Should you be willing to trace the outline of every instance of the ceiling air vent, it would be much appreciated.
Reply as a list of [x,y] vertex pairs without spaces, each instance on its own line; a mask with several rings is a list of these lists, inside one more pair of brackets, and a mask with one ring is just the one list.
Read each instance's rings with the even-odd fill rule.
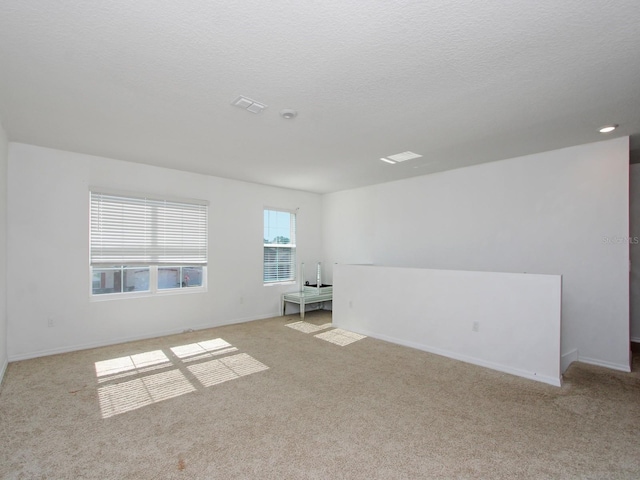
[[233,105],[246,110],[252,113],[259,113],[263,111],[268,106],[266,105],[255,101],[243,96],[240,96],[232,102],[232,106]]

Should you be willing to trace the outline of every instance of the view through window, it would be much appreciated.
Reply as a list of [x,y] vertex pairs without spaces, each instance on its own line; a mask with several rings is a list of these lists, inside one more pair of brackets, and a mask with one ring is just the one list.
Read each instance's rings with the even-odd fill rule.
[[264,269],[263,280],[265,284],[280,282],[295,281],[296,251],[296,216],[293,212],[278,210],[264,209]]

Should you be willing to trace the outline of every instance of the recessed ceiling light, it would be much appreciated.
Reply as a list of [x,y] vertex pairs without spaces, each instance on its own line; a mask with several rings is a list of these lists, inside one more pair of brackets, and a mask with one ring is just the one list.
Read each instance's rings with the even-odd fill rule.
[[397,162],[393,160],[391,160],[383,157],[379,159],[382,161],[390,164],[396,164]]
[[612,124],[610,125],[606,125],[600,128],[599,131],[601,133],[609,133],[615,130],[618,126],[617,124]]
[[297,116],[297,112],[295,110],[289,109],[283,109],[280,113],[281,116],[285,119],[292,119],[296,117]]
[[414,152],[407,151],[398,154],[390,155],[386,158],[388,158],[396,162],[402,162],[422,157],[422,155],[414,153]]

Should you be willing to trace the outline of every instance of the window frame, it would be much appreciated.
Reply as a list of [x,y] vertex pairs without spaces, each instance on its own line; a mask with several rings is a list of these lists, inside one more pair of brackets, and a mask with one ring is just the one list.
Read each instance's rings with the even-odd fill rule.
[[[265,206],[263,209],[263,259],[262,263],[263,277],[263,286],[269,286],[295,284],[298,278],[297,261],[297,215],[298,211],[289,209]],[[265,270],[267,265],[265,252],[266,248],[287,249],[291,252],[292,260],[289,264],[291,273],[290,278],[266,281],[266,272]],[[290,215],[289,220],[289,235],[290,243],[286,244],[270,243],[264,243],[265,238],[264,234],[268,227],[264,221],[266,212],[286,213]],[[281,265],[277,261],[275,265]]]
[[[124,292],[117,292],[98,294],[93,294],[93,273],[94,267],[90,265],[90,277],[89,294],[92,301],[101,301],[118,299],[173,295],[197,293],[204,293],[208,291],[207,284],[207,266],[202,266],[202,286],[170,288],[162,289],[158,287],[158,267],[183,267],[192,265],[139,265],[131,266],[123,266],[129,268],[134,267],[145,268],[149,268],[149,289],[136,291]],[[101,265],[95,269],[117,268],[122,266],[111,266]]]
[[[91,186],[89,190],[89,293],[90,301],[100,301],[109,300],[207,292],[208,266],[208,228],[209,220],[208,201],[179,198],[135,192],[126,192],[105,188]],[[98,227],[94,227],[94,205],[93,198],[94,194],[104,196],[121,197],[124,204],[132,200],[149,200],[152,209],[159,202],[165,202],[167,209],[175,208],[181,204],[187,207],[186,211],[194,207],[204,210],[204,214],[199,214],[200,219],[196,225],[199,230],[199,246],[204,245],[204,254],[197,263],[168,261],[145,261],[128,263],[120,262],[114,263],[102,261],[92,262],[93,233]],[[130,268],[149,269],[148,289],[105,293],[94,293],[93,283],[95,270],[102,270],[119,269],[123,271]],[[195,267],[202,268],[202,285],[192,287],[180,286],[173,288],[159,288],[159,268],[184,268]],[[152,232],[147,238],[156,239],[160,236],[158,226],[162,222],[156,222],[151,228]],[[145,248],[156,249],[157,243],[145,243]],[[188,248],[192,243],[188,241],[187,245],[181,242],[182,248]],[[121,273],[121,288],[122,290],[125,276]],[[129,224],[125,222],[118,226],[125,229]],[[184,223],[180,223],[183,227],[182,234],[184,239]],[[185,231],[190,231],[188,223]],[[166,230],[162,232],[171,232],[175,230]],[[137,223],[134,228],[139,228]],[[169,248],[174,245],[169,243]]]

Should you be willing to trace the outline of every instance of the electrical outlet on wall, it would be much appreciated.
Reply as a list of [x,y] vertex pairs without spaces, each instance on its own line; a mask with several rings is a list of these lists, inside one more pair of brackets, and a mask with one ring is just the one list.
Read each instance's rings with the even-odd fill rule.
[[477,332],[479,332],[479,323],[478,321],[474,321],[472,327],[472,331]]
[[53,318],[51,317],[49,317],[47,321],[47,326],[50,328],[55,326],[55,322]]

